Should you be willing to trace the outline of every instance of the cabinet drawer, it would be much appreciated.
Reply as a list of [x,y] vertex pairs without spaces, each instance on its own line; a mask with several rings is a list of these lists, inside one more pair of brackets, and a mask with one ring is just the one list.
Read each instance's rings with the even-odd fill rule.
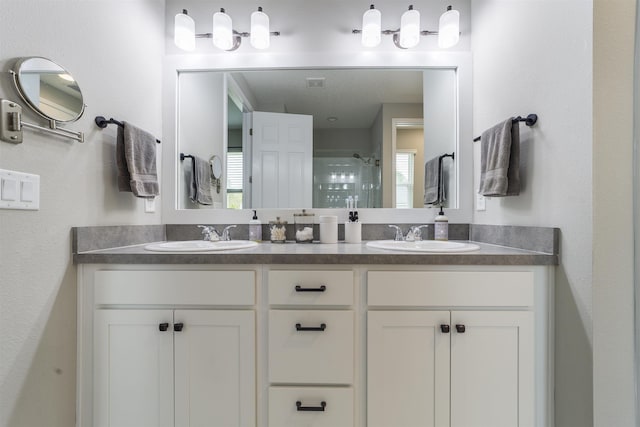
[[256,273],[252,271],[168,271],[156,270],[154,271],[99,271],[95,273],[94,303],[98,305],[134,304],[139,305],[253,305],[255,301],[255,281]]
[[377,271],[367,273],[368,306],[467,306],[471,307],[494,306],[528,307],[533,305],[534,295],[534,281],[533,272],[529,271],[478,272],[462,271],[430,271],[426,272],[410,271]]
[[321,388],[299,387],[269,387],[269,427],[354,427],[354,403],[353,390],[349,388],[333,388],[325,387]]
[[300,271],[268,271],[268,299],[270,305],[323,305],[348,306],[353,304],[354,298],[354,271],[315,271],[304,270]]
[[354,315],[352,311],[316,311],[270,310],[269,315],[269,379],[271,383],[322,384],[349,384],[353,383],[354,359]]

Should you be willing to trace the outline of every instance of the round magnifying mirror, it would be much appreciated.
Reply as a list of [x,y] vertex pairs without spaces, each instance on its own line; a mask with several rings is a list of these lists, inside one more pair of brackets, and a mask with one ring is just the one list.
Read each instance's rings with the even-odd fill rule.
[[210,166],[211,164],[212,174],[214,179],[220,179],[222,174],[222,163],[220,157],[216,155],[213,155],[210,159]]
[[50,60],[42,57],[28,57],[18,60],[12,73],[17,90],[25,102],[37,113],[46,119],[58,122],[72,122],[77,120],[82,116],[85,107],[81,90],[73,77],[67,70]]

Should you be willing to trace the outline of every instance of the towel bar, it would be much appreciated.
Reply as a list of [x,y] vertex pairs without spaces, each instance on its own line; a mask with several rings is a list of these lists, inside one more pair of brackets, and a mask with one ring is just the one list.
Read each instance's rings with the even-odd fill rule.
[[[530,127],[530,126],[534,126],[537,122],[538,117],[537,114],[530,114],[525,118],[524,118],[520,116],[515,117],[512,121],[512,123],[521,122],[525,122],[526,125]],[[473,139],[474,142],[480,141],[481,137],[480,136]]]
[[[111,118],[107,120],[105,117],[101,116],[96,116],[94,120],[97,126],[103,129],[107,127],[108,124],[115,124],[120,127],[124,129],[124,123],[119,121],[112,118]],[[161,141],[157,139],[156,140],[157,143],[161,143]]]

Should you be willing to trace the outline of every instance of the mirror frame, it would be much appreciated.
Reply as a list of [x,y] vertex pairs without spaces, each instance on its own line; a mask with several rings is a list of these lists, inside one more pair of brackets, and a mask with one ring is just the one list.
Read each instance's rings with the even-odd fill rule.
[[[249,71],[301,68],[311,69],[372,68],[446,68],[455,69],[458,84],[457,99],[458,120],[456,158],[458,175],[456,183],[458,187],[458,208],[446,210],[451,223],[471,223],[473,216],[473,161],[472,108],[472,57],[470,52],[417,52],[408,56],[381,52],[372,57],[371,52],[360,52],[353,54],[338,53],[316,54],[225,55],[173,55],[165,57],[163,75],[163,95],[162,196],[161,201],[163,222],[169,224],[208,224],[213,223],[236,224],[247,224],[252,217],[253,209],[177,209],[179,158],[179,148],[177,143],[178,91],[178,77],[180,72],[193,71]],[[437,208],[396,209],[392,208],[359,209],[361,223],[432,223],[437,213]],[[279,216],[282,220],[293,221],[293,213],[300,212],[301,209],[258,209],[258,214],[263,224]],[[345,222],[347,218],[347,209],[328,209],[305,207],[318,215],[338,215],[338,222]],[[226,122],[226,106],[223,118]]]
[[[20,80],[20,70],[22,65],[27,61],[33,59],[41,59],[52,63],[60,68],[67,74],[73,77],[73,76],[68,70],[52,60],[41,56],[31,56],[20,58],[16,61],[11,72],[13,79],[14,85],[20,97],[36,114],[52,123],[70,123],[78,121],[84,114],[86,107],[84,100],[84,96],[81,89],[78,84],[78,91],[80,92],[81,100],[81,109],[75,118],[67,120],[60,120],[52,117],[43,112],[39,107],[33,103],[29,96],[27,96],[26,91]],[[74,81],[77,83],[74,76]]]

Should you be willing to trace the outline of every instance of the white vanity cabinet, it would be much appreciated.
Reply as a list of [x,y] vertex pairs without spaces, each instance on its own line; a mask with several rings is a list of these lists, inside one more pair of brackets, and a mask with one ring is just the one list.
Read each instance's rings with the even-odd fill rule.
[[79,267],[78,426],[110,427],[233,426],[270,427],[553,427],[553,266],[401,265],[108,265],[86,264]]
[[98,270],[93,275],[93,368],[92,391],[93,426],[125,427],[194,426],[255,426],[255,299],[256,271],[124,271]]
[[533,271],[410,271],[370,271],[368,275],[367,356],[367,427],[449,426],[454,427],[484,426],[501,427],[546,425],[543,416],[536,423],[535,360],[534,307],[535,279]]
[[273,427],[354,427],[354,395],[353,391],[355,355],[354,270],[268,270],[268,375],[269,387],[268,426]]

